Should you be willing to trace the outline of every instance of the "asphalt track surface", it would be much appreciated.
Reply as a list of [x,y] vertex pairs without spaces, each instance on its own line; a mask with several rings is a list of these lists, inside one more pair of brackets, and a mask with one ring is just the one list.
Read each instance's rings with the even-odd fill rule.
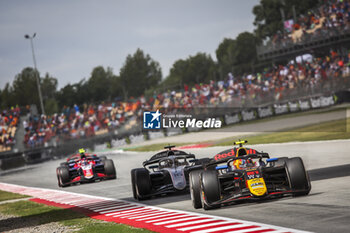
[[[142,203],[166,208],[196,212],[225,217],[240,219],[302,230],[317,232],[349,232],[350,226],[350,192],[350,140],[331,141],[259,145],[253,146],[258,150],[269,152],[271,157],[289,156],[287,157],[299,156],[303,158],[306,167],[309,172],[312,183],[312,189],[309,196],[294,198],[283,198],[260,202],[246,203],[228,206],[216,210],[206,211],[192,208],[189,193],[153,198]],[[29,166],[21,169],[1,173],[0,182],[29,186],[62,190],[73,192],[133,201],[130,180],[130,169],[142,166],[142,162],[150,157],[153,153],[118,152],[109,154],[108,157],[114,160],[118,175],[117,180],[106,181],[73,186],[62,189],[57,186],[56,168],[62,160],[49,161],[41,164]],[[229,147],[210,147],[212,148],[186,150],[197,155],[198,158],[211,156]]]

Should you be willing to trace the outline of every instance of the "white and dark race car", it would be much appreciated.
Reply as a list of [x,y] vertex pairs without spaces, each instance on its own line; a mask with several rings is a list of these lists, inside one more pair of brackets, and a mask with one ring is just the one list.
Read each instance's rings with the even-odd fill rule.
[[277,158],[270,158],[268,153],[259,152],[252,148],[248,148],[241,146],[248,141],[239,141],[234,143],[237,147],[223,151],[215,155],[213,159],[205,165],[203,170],[194,171],[190,173],[189,177],[191,197],[194,208],[198,208],[211,209],[234,203],[240,203],[243,201],[255,201],[270,198],[276,198],[286,196],[295,196],[308,195],[311,189],[311,185],[309,176],[300,157],[295,157],[289,158],[285,157]]
[[189,184],[188,180],[190,171],[202,170],[204,165],[211,160],[208,158],[196,159],[194,154],[190,154],[180,150],[172,149],[176,146],[166,146],[163,151],[159,152],[151,157],[150,159],[143,162],[143,168],[131,169],[131,178],[133,194],[133,197],[138,200],[143,200],[159,195],[178,192],[188,192]]

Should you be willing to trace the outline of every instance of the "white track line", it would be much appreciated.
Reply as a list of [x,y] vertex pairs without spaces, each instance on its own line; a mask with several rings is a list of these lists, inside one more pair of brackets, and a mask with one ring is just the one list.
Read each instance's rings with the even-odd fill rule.
[[270,231],[266,231],[266,232],[270,232],[277,233],[278,231],[273,230],[275,229],[264,227],[259,227],[255,228],[249,228],[251,229],[236,230],[237,231],[234,230],[226,233],[249,233],[249,232],[253,233],[257,231],[265,230],[270,229]]
[[126,205],[124,206],[119,208],[115,208],[111,210],[99,212],[99,213],[104,214],[118,211],[132,209],[130,208],[138,207],[135,205]]
[[146,221],[146,223],[150,223],[159,222],[165,220],[178,218],[191,216],[187,214],[181,214],[177,213],[178,215],[176,216],[164,218],[162,218],[154,220]]
[[140,207],[132,210],[122,211],[121,210],[120,214],[114,216],[114,217],[118,217],[130,214],[131,212],[131,214],[135,212],[136,213],[141,212],[146,208],[144,207]]
[[216,227],[208,229],[197,231],[192,231],[192,233],[205,233],[218,231],[230,229],[235,230],[233,229],[238,229],[242,227],[251,227],[253,228],[249,228],[251,231],[256,228],[260,226],[253,227],[251,226],[253,225],[245,224],[239,224],[235,225],[237,224],[233,225],[232,225],[220,227]]
[[170,212],[156,216],[150,217],[139,219],[135,220],[138,221],[143,221],[157,218],[169,216],[176,215],[179,213],[171,213]]
[[210,222],[208,221],[213,221],[213,219],[204,219],[200,220],[194,221],[184,223],[180,223],[166,226],[168,228],[173,228],[183,226],[196,224],[201,223]]
[[130,216],[126,218],[131,219],[137,219],[153,216],[159,216],[159,214],[160,214],[158,210],[154,210],[156,211],[149,212],[149,214],[146,213],[141,215],[135,216],[135,215],[130,217]]
[[[116,218],[120,217],[132,219],[133,217],[137,221],[142,221],[147,225],[152,225],[162,227],[170,227],[177,231],[186,231],[211,232],[219,230],[219,231],[246,232],[253,232],[259,229],[264,230],[272,229],[276,232],[306,232],[299,230],[260,223],[230,218],[186,211],[167,209],[154,206],[151,207],[144,204],[110,198],[94,196],[90,195],[73,193],[65,191],[40,188],[28,187],[4,183],[0,182],[0,189],[11,192],[14,192],[31,196],[52,202],[68,204],[86,209],[93,208],[99,210],[111,207],[115,204],[122,203],[121,208],[115,208],[108,210],[100,211],[99,214],[103,217],[112,216]],[[213,222],[209,223],[209,220],[200,225],[200,222],[194,223],[197,221],[205,220],[205,218],[212,219]],[[240,231],[238,226],[246,226],[253,227],[255,228],[241,229]],[[152,211],[159,211],[159,215],[150,216]],[[140,210],[145,211],[140,214]],[[197,226],[190,226],[194,224]],[[222,225],[221,228],[217,226]],[[227,225],[231,223],[233,225]]]
[[222,224],[226,224],[230,222],[224,221],[221,222],[218,222],[205,224],[196,226],[181,228],[180,228],[176,230],[183,231],[187,231],[196,229],[201,228],[220,225]]
[[201,218],[203,217],[197,216],[194,217],[183,218],[179,219],[171,220],[163,222],[158,222],[153,225],[165,225],[171,223],[190,220]]

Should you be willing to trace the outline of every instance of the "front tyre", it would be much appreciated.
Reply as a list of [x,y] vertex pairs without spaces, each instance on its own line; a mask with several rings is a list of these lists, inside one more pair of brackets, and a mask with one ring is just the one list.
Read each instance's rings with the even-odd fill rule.
[[70,178],[69,171],[67,167],[58,167],[56,171],[58,180],[58,186],[61,187],[65,187],[69,186]]
[[308,195],[311,189],[311,185],[308,173],[305,169],[302,159],[299,157],[294,157],[286,161],[286,170],[288,174],[289,179],[290,187],[293,190],[301,190],[294,194],[294,196]]
[[214,170],[207,170],[202,172],[201,176],[202,190],[202,204],[204,209],[206,210],[218,208],[220,207],[220,204],[211,204],[218,201],[219,201],[221,192],[220,189],[220,185],[217,172]]
[[136,169],[132,169],[131,172],[131,178],[132,190],[134,199],[138,200],[137,199],[136,185],[135,181],[136,183]]
[[136,199],[139,200],[143,200],[148,199],[151,192],[151,182],[150,175],[148,170],[144,168],[139,168],[137,169],[133,169],[132,174],[133,172],[135,173],[134,178],[135,189],[136,195]]
[[189,180],[190,192],[191,196],[192,204],[195,209],[202,208],[201,195],[200,176],[200,175],[202,172],[202,170],[195,170],[197,171],[192,171],[189,175]]

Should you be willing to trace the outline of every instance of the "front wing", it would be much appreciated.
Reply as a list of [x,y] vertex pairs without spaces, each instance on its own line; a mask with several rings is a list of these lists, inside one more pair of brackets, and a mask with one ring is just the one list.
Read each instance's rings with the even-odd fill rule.
[[87,183],[92,182],[98,180],[104,180],[108,179],[113,178],[113,176],[109,176],[103,173],[95,173],[93,178],[89,179],[87,179],[83,176],[77,176],[72,179],[71,180],[71,181],[64,184],[65,185],[71,185],[81,183]]
[[285,190],[283,191],[279,191],[271,192],[263,196],[257,197],[250,194],[251,193],[247,194],[240,193],[238,194],[234,194],[221,199],[221,200],[211,203],[207,203],[209,206],[222,205],[230,204],[241,201],[255,201],[264,200],[272,198],[275,198],[287,195],[290,195],[306,191],[308,190]]

